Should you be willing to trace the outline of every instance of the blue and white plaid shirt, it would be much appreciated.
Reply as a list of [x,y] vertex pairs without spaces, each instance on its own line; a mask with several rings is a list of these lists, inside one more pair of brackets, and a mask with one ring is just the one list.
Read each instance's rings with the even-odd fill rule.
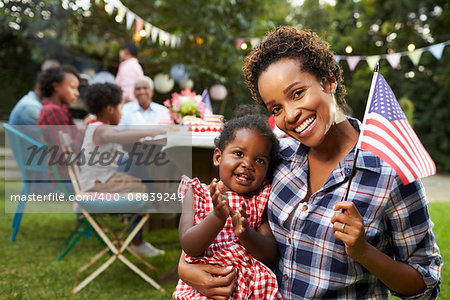
[[[389,289],[361,265],[346,255],[344,244],[334,238],[330,219],[334,214],[333,206],[344,198],[352,168],[355,152],[355,148],[337,165],[322,188],[312,195],[308,201],[301,203],[307,193],[308,167],[307,152],[309,148],[290,138],[282,140],[281,161],[274,174],[271,197],[268,204],[269,222],[278,245],[280,259],[274,269],[281,292],[286,299],[320,298],[337,299],[354,299],[358,298],[371,299],[389,299]],[[378,249],[397,261],[405,262],[417,270],[423,277],[427,287],[421,294],[414,297],[436,297],[439,292],[441,258],[432,229],[433,225],[429,217],[428,206],[423,187],[419,180],[405,186],[390,166],[369,152],[360,150],[356,165],[356,173],[351,184],[348,200],[353,202],[364,219],[367,241]],[[360,123],[354,119],[349,119],[353,126],[358,129]],[[286,222],[291,213],[295,215]]]

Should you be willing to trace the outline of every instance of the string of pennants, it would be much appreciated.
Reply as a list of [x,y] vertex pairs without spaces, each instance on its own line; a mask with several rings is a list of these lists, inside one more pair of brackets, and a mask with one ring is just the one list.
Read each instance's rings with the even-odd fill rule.
[[[417,66],[423,53],[427,51],[431,52],[434,57],[439,61],[442,57],[445,46],[450,45],[450,40],[444,42],[421,48],[416,49],[411,52],[408,51],[393,53],[379,55],[365,56],[335,55],[334,56],[337,62],[341,61],[346,60],[350,70],[353,71],[356,67],[360,61],[365,60],[371,69],[373,70],[376,64],[382,59],[386,59],[393,68],[397,68],[400,62],[401,56],[408,56],[411,60],[414,65]],[[260,40],[259,38],[251,38],[247,40],[249,40],[252,48],[256,47],[259,44]],[[241,43],[245,41],[245,39],[241,38],[236,40],[236,47],[238,48]]]
[[379,55],[365,56],[352,56],[334,55],[335,59],[339,62],[339,61],[346,60],[348,64],[350,70],[353,71],[361,60],[366,60],[367,64],[369,65],[370,69],[374,69],[375,65],[382,59],[386,59],[393,68],[397,68],[400,62],[400,58],[405,55],[409,57],[413,64],[416,66],[419,64],[420,59],[422,55],[425,51],[429,51],[437,60],[441,60],[445,46],[450,45],[450,39],[449,41],[443,42],[429,46],[421,48],[416,49],[412,52],[406,51],[402,52]]
[[[135,26],[135,32],[142,37],[151,37],[153,44],[158,42],[161,46],[165,45],[165,46],[173,48],[179,47],[181,43],[181,37],[176,35],[171,34],[146,21],[145,20],[122,4],[120,0],[104,0],[105,4],[105,11],[111,16],[116,10],[116,21],[121,22],[125,19],[127,29],[131,29],[134,22]],[[99,5],[102,0],[96,0],[96,4]],[[141,34],[142,31],[145,34]]]
[[[135,32],[143,37],[151,37],[153,43],[159,42],[160,45],[175,48],[181,46],[181,37],[176,35],[171,34],[153,25],[142,18],[122,4],[120,0],[104,0],[105,4],[105,9],[110,16],[117,9],[116,20],[126,20],[126,29],[130,29],[135,22]],[[361,60],[365,60],[372,70],[375,66],[381,59],[386,59],[393,68],[397,68],[400,62],[401,57],[407,55],[415,66],[419,65],[420,58],[425,51],[430,51],[437,60],[441,59],[445,46],[450,45],[450,40],[422,48],[415,49],[411,52],[407,51],[387,54],[366,56],[336,55],[333,57],[338,61],[346,60],[350,70],[353,71]],[[256,47],[260,43],[261,38],[248,38],[252,48]],[[236,48],[246,40],[243,38],[236,39]],[[96,4],[100,4],[100,0],[96,0]],[[144,35],[140,34],[143,30]]]

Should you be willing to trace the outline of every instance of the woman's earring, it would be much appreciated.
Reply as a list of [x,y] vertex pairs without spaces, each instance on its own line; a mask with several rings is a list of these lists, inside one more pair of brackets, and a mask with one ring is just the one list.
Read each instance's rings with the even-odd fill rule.
[[331,94],[335,94],[336,92],[335,88],[334,90],[333,88],[331,91]]

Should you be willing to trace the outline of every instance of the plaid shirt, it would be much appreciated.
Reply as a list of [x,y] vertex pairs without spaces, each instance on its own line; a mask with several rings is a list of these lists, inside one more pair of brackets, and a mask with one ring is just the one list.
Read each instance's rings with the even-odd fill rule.
[[[83,142],[84,132],[78,129],[73,120],[68,109],[66,107],[46,99],[41,102],[43,106],[41,110],[36,125],[41,125],[43,136],[49,147],[56,146],[60,146],[58,132],[61,131],[69,133],[72,139],[72,149],[75,153],[79,153]],[[63,164],[61,165],[57,165],[58,170],[62,180],[66,180],[70,179],[67,170],[67,165]],[[62,155],[62,151],[59,150],[57,154],[58,159]]]
[[[277,167],[272,184],[272,193],[268,204],[269,222],[278,244],[280,258],[275,269],[279,286],[284,298],[289,299],[311,298],[348,299],[362,298],[367,299],[388,299],[389,291],[386,286],[357,262],[347,256],[344,244],[334,238],[330,219],[334,215],[333,206],[344,198],[352,168],[355,153],[354,149],[336,166],[322,188],[312,195],[308,201],[301,203],[307,193],[308,167],[307,153],[309,148],[292,139],[282,139],[282,163]],[[441,258],[432,230],[433,224],[430,219],[428,211],[428,202],[425,197],[423,187],[420,180],[405,186],[392,168],[376,156],[361,150],[356,163],[356,172],[351,185],[348,200],[353,202],[364,219],[366,238],[368,242],[393,259],[409,264],[422,275],[427,288],[421,294],[414,297],[436,297],[439,292]],[[358,129],[359,122],[354,119],[349,119],[353,126]],[[286,221],[291,213],[294,214],[289,226]]]

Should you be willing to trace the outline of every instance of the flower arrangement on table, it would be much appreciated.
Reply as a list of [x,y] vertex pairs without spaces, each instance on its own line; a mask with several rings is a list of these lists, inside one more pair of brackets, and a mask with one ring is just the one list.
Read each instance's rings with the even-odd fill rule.
[[183,117],[187,116],[191,116],[200,118],[204,115],[205,111],[205,105],[202,101],[202,96],[197,94],[189,89],[185,89],[178,93],[173,93],[171,99],[167,99],[164,104],[170,111],[171,118],[178,124],[182,123]]
[[185,89],[178,93],[173,93],[171,99],[164,100],[164,105],[169,109],[172,120],[177,124],[181,124],[189,126],[189,130],[196,132],[220,132],[223,126],[223,116],[219,115],[213,115],[211,111],[207,109],[201,95],[198,95],[189,89]]

